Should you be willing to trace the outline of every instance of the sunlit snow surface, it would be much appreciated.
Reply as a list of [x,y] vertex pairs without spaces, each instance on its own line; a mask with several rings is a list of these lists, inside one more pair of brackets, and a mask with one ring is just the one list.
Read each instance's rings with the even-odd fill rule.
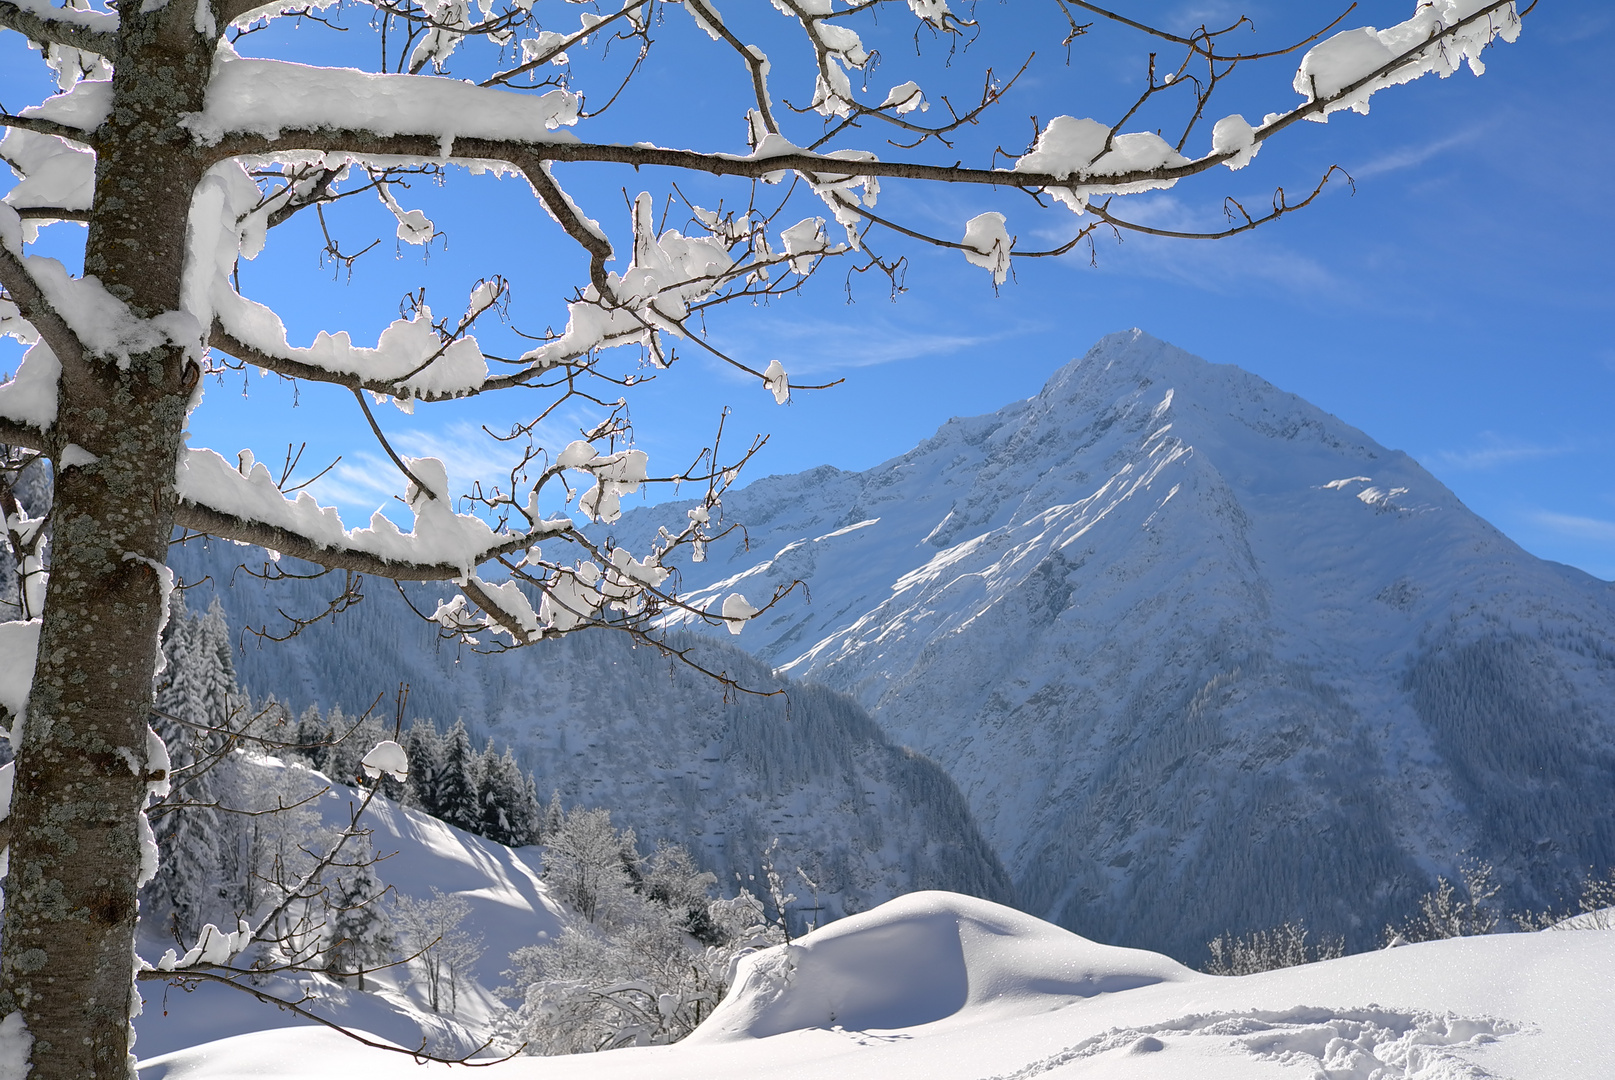
[[[559,935],[566,915],[541,886],[536,848],[514,850],[450,826],[437,819],[377,797],[362,820],[379,861],[374,870],[385,884],[410,897],[427,898],[433,888],[464,898],[469,909],[463,930],[482,938],[487,950],[474,967],[471,983],[460,990],[453,1020],[428,1010],[423,990],[401,969],[372,974],[365,993],[322,978],[294,986],[283,979],[267,979],[258,989],[289,1000],[311,990],[314,997],[304,1005],[323,1017],[336,1018],[396,1044],[418,1046],[474,1045],[482,1041],[500,1004],[488,989],[501,985],[511,950]],[[203,984],[189,993],[148,981],[139,985],[146,1004],[136,1023],[138,1056],[151,1057],[225,1036],[305,1022],[228,988]],[[362,796],[345,786],[334,785],[314,803],[328,828],[345,826]],[[141,924],[141,954],[153,959],[174,942],[164,939],[162,928]],[[298,766],[283,766],[273,760],[255,767],[277,772],[288,767],[312,788],[326,786],[324,778]],[[287,1068],[306,1064],[306,1053],[288,1056],[276,1050],[269,1056]],[[311,1028],[295,1028],[305,1038]]]
[[[703,1027],[681,1045],[563,1058],[521,1058],[493,1068],[493,1077],[611,1078],[893,1077],[960,1078],[1197,1078],[1227,1080],[1269,1077],[1576,1080],[1611,1076],[1615,1043],[1615,931],[1561,931],[1428,943],[1243,978],[1201,976],[1158,954],[1102,946],[1007,908],[952,893],[915,893],[751,959],[730,996]],[[237,1077],[415,1077],[448,1071],[354,1044],[331,1032],[299,1028],[230,1038],[146,1061],[144,1080],[222,1080]]]

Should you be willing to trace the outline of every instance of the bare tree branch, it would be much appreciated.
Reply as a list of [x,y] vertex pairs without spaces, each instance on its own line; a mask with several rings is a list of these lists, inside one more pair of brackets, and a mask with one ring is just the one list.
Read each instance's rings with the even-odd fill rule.
[[60,137],[90,146],[94,146],[94,138],[91,133],[83,129],[38,117],[26,117],[0,112],[0,126],[17,128]]
[[[1152,181],[1170,181],[1197,175],[1236,157],[1240,151],[1215,152],[1179,165],[1076,176],[912,162],[852,160],[805,152],[755,157],[637,145],[601,144],[582,142],[521,142],[463,137],[454,141],[451,157],[516,162],[518,155],[547,162],[601,162],[635,166],[659,166],[714,175],[759,179],[784,171],[796,171],[822,182],[859,175],[993,186],[1029,190],[1091,186],[1112,187]],[[259,135],[233,134],[206,149],[207,158],[216,161],[238,156],[301,150],[436,158],[443,152],[439,135],[382,135],[360,130],[286,130],[275,141]],[[1331,94],[1315,98],[1255,129],[1259,142],[1294,123],[1322,113],[1361,88],[1401,68],[1436,43],[1508,7],[1514,0],[1498,0],[1400,53],[1366,75]]]
[[[141,970],[136,976],[141,982],[162,981],[185,989],[187,983],[206,982],[225,985],[250,995],[259,1000],[336,1031],[367,1047],[408,1055],[419,1063],[434,1062],[445,1064],[481,1067],[503,1063],[520,1053],[520,1048],[502,1057],[481,1061],[470,1060],[470,1056],[449,1059],[425,1052],[424,1045],[414,1050],[367,1038],[354,1029],[320,1015],[295,1003],[275,996],[239,980],[259,973],[247,970],[224,969],[228,974],[193,967],[174,971],[166,971],[150,968]],[[476,1054],[492,1044],[486,1043],[470,1053]]]
[[20,219],[40,219],[66,221],[87,222],[90,218],[90,211],[45,206],[41,207],[26,206],[14,208]]

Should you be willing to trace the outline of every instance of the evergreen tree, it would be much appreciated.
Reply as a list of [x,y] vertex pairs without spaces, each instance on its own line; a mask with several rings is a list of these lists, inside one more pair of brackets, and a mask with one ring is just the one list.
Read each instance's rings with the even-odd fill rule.
[[538,799],[536,783],[531,772],[524,774],[523,791],[523,798],[521,806],[523,829],[519,845],[536,845],[543,842],[543,833],[546,811]]
[[215,595],[197,627],[195,647],[206,655],[203,693],[211,726],[222,729],[228,724],[240,705],[240,693],[233,661],[233,646],[226,616],[219,599]]
[[508,750],[502,760],[497,752],[493,740],[489,738],[477,766],[477,781],[476,796],[479,818],[475,832],[502,845],[515,843],[515,811],[522,792],[521,777]]
[[536,800],[536,787],[529,776],[524,776],[510,747],[506,747],[502,755],[496,754],[491,738],[479,763],[478,801],[482,816],[481,835],[510,846],[519,846],[535,843],[541,811]]
[[436,784],[437,805],[436,816],[448,823],[469,831],[477,831],[480,815],[476,799],[477,784],[476,771],[477,760],[463,720],[458,720],[443,740],[442,756]]
[[203,620],[190,616],[179,591],[171,597],[169,618],[161,640],[164,662],[154,693],[153,729],[167,747],[170,759],[170,794],[149,814],[159,847],[158,872],[145,890],[147,907],[190,944],[220,906],[221,858],[221,824],[213,778],[206,765],[219,744],[218,736],[208,731],[222,720],[213,698],[219,693],[226,697],[234,692],[233,669],[229,675],[218,672],[219,656],[210,648]]
[[329,967],[333,973],[354,973],[358,990],[365,991],[365,969],[393,960],[395,943],[388,920],[384,918],[379,903],[384,889],[375,872],[373,851],[367,838],[361,838],[354,848],[355,866],[344,868],[326,894],[326,903],[330,911],[328,926],[330,945],[328,951]]
[[369,749],[369,745],[358,748],[364,737],[355,724],[355,718],[344,714],[339,705],[333,705],[327,717],[330,745],[326,751],[322,770],[328,778],[338,783],[353,784],[360,773],[359,761]]
[[544,844],[550,844],[565,820],[565,813],[562,806],[558,790],[552,789],[551,799],[542,812],[542,823],[538,842]]
[[296,742],[299,748],[298,755],[314,768],[323,771],[328,756],[331,733],[317,706],[311,703],[300,716],[296,730]]
[[431,720],[417,717],[412,723],[405,737],[403,745],[409,760],[409,771],[403,799],[405,804],[419,809],[426,813],[436,815],[439,809],[438,782],[442,756],[442,740]]

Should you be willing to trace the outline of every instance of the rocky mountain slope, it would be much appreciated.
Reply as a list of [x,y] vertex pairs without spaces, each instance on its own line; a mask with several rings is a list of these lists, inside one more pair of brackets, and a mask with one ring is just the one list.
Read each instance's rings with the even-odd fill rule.
[[[728,497],[725,519],[745,523],[751,541],[715,543],[704,562],[680,566],[685,589],[714,603],[733,590],[759,601],[784,582],[806,581],[813,602],[794,596],[748,626],[738,642],[783,672],[847,691],[895,738],[937,759],[958,783],[1028,910],[1092,938],[1197,958],[1207,937],[1298,918],[1362,947],[1467,857],[1497,864],[1505,909],[1559,900],[1589,867],[1615,863],[1615,590],[1605,581],[1531,557],[1471,511],[1412,459],[1235,366],[1210,364],[1135,330],[1110,336],[1053,376],[1039,395],[985,416],[950,421],[917,449],[860,474],[825,468],[757,481]],[[634,510],[612,528],[619,542],[641,547],[662,523],[683,518],[684,503]]]

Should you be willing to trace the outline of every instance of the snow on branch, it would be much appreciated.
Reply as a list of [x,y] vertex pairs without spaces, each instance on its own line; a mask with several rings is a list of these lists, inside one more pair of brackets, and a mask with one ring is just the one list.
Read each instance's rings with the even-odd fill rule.
[[321,507],[307,490],[288,500],[265,467],[244,450],[239,469],[212,450],[187,450],[178,470],[176,486],[181,501],[176,520],[182,526],[243,543],[255,544],[331,568],[354,570],[400,580],[442,580],[469,576],[480,563],[530,546],[540,540],[575,531],[571,520],[564,517],[538,521],[520,534],[498,534],[479,516],[453,513],[446,495],[447,482],[442,462],[431,458],[410,460],[411,469],[443,498],[415,491],[408,503],[415,516],[413,531],[405,533],[378,510],[367,528],[346,530],[335,507]]
[[309,347],[290,347],[282,321],[272,309],[240,296],[223,279],[216,279],[212,297],[217,329],[209,336],[212,343],[239,358],[289,375],[330,382],[411,399],[440,400],[480,391],[488,380],[488,367],[475,337],[463,335],[445,342],[434,329],[431,310],[422,304],[411,318],[397,320],[381,333],[375,347],[355,346],[346,331],[320,332]]
[[119,19],[116,14],[67,7],[60,8],[35,0],[0,0],[0,26],[23,33],[32,40],[64,45],[103,55],[111,55],[115,50]]
[[1431,73],[1445,79],[1466,62],[1476,76],[1484,72],[1481,52],[1497,38],[1510,43],[1517,39],[1522,23],[1513,3],[1494,0],[1429,0],[1420,4],[1412,18],[1381,31],[1366,27],[1340,32],[1306,52],[1294,80],[1294,89],[1322,107],[1306,117],[1323,123],[1331,113],[1347,109],[1367,115],[1370,95],[1386,87],[1403,84]]
[[221,58],[208,88],[204,110],[181,121],[202,145],[215,146],[227,135],[256,134],[273,143],[287,130],[362,131],[384,138],[396,135],[431,135],[437,142],[431,157],[448,158],[457,139],[469,137],[537,144],[573,137],[557,129],[577,123],[579,97],[561,88],[536,96],[468,85],[454,80],[361,72],[269,60]]
[[[12,127],[0,142],[0,159],[22,178],[0,200],[14,209],[24,208],[87,212],[93,206],[95,154],[62,136],[21,127]],[[34,238],[26,230],[37,230],[38,222],[25,226],[25,239]]]
[[[599,454],[588,440],[575,441],[535,483],[524,507],[509,493],[481,499],[489,508],[517,514],[526,527],[497,532],[478,516],[451,510],[445,466],[435,458],[406,459],[405,464],[421,486],[412,484],[406,500],[416,519],[406,534],[378,511],[367,529],[345,529],[335,508],[321,507],[307,491],[286,499],[265,466],[244,450],[237,468],[211,450],[188,450],[179,469],[176,525],[223,538],[263,546],[328,568],[350,570],[396,580],[450,580],[463,594],[441,604],[429,617],[453,635],[464,636],[490,627],[508,634],[514,644],[529,644],[545,636],[599,623],[607,607],[632,618],[676,599],[657,591],[670,574],[660,561],[674,545],[706,542],[702,519],[637,560],[623,548],[602,549],[585,538],[566,515],[540,519],[536,509],[541,488],[566,472],[581,473],[595,481],[578,499],[579,507],[594,520],[611,521],[619,515],[618,499],[646,480],[645,453],[631,449]],[[572,567],[539,556],[540,541],[562,539],[581,548],[588,557]],[[511,580],[495,583],[478,574],[488,562],[512,574]],[[518,580],[542,596],[536,607]],[[709,488],[709,500],[714,507],[722,485]],[[523,552],[516,564],[503,557]]]
[[104,122],[111,109],[112,101],[111,81],[103,78],[77,81],[62,93],[54,95],[39,105],[25,108],[20,115],[0,115],[0,126],[25,129],[86,143],[93,142],[89,134]]

